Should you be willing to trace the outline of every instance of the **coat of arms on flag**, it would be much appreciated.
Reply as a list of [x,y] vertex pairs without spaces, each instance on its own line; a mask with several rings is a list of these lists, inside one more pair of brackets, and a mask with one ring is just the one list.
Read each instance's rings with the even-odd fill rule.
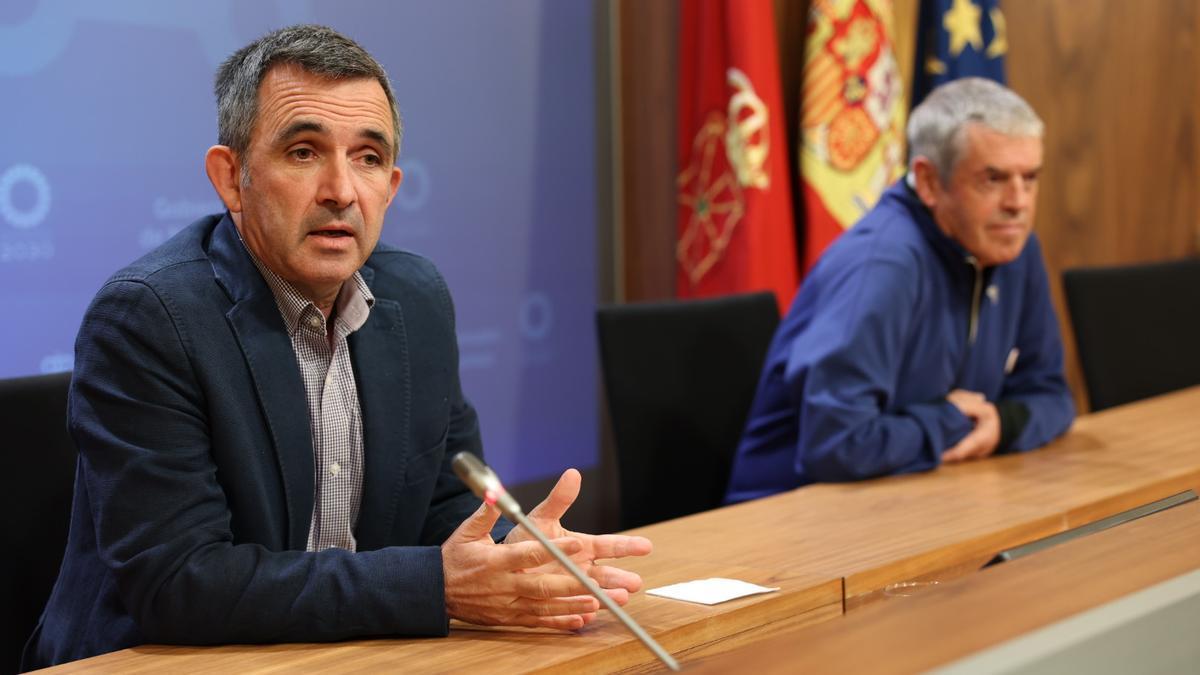
[[886,187],[904,172],[904,90],[892,49],[891,0],[814,0],[809,15],[801,100],[801,175],[803,179],[806,221],[805,270],[810,269],[826,246],[874,205]]

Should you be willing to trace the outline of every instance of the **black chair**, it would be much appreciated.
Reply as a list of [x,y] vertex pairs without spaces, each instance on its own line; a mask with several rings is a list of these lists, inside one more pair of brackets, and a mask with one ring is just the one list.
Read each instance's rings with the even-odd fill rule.
[[66,409],[70,372],[56,374],[0,380],[0,423],[8,459],[0,477],[0,515],[4,520],[5,553],[0,557],[6,593],[0,600],[0,673],[14,673],[18,671],[23,644],[35,627],[57,576],[66,544],[72,501],[76,451],[67,431]]
[[618,305],[599,308],[597,315],[600,353],[617,452],[622,530],[714,508],[721,503],[729,477],[733,455],[744,426],[769,343],[780,319],[775,299],[769,292],[704,300]]
[[1180,261],[1127,266],[1067,270],[1063,276],[1066,297],[1092,410],[1098,410],[1200,384],[1200,258]]

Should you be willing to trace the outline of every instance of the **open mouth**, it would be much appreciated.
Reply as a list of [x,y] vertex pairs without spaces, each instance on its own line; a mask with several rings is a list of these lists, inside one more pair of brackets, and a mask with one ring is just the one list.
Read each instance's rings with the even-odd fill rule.
[[310,233],[311,235],[330,238],[335,238],[350,237],[353,235],[349,232],[344,230],[337,230],[331,229],[329,230],[318,230]]

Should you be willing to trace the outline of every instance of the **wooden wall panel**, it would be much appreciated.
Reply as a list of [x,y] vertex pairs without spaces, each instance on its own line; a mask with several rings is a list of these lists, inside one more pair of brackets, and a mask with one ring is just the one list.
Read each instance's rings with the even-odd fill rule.
[[1156,0],[1152,2],[1126,2],[1122,0],[1044,0],[1025,2],[1011,1],[1004,4],[1009,30],[1008,72],[1011,86],[1028,99],[1046,121],[1045,167],[1041,183],[1036,227],[1043,244],[1068,351],[1068,377],[1083,411],[1084,390],[1061,288],[1061,271],[1072,267],[1130,263],[1177,258],[1197,253],[1200,234],[1200,197],[1197,193],[1197,124],[1200,107],[1197,70],[1198,7],[1192,0]]
[[675,285],[675,239],[677,211],[675,176],[677,172],[676,132],[678,0],[637,1],[619,0],[616,5],[617,42],[611,47],[617,51],[617,80],[615,90],[619,98],[619,130],[613,137],[618,149],[620,173],[614,182],[618,197],[616,226],[625,258],[619,263],[617,299],[624,301],[654,300],[673,297]]

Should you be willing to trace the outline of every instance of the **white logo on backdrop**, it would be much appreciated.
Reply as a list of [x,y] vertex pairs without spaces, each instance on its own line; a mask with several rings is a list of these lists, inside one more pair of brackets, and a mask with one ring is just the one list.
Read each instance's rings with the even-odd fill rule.
[[[28,229],[38,226],[45,218],[51,208],[51,188],[45,176],[36,167],[26,164],[15,164],[0,174],[0,216],[12,226],[21,229]],[[17,186],[25,183],[33,189],[34,202],[26,208],[20,207],[14,203],[13,195]]]

